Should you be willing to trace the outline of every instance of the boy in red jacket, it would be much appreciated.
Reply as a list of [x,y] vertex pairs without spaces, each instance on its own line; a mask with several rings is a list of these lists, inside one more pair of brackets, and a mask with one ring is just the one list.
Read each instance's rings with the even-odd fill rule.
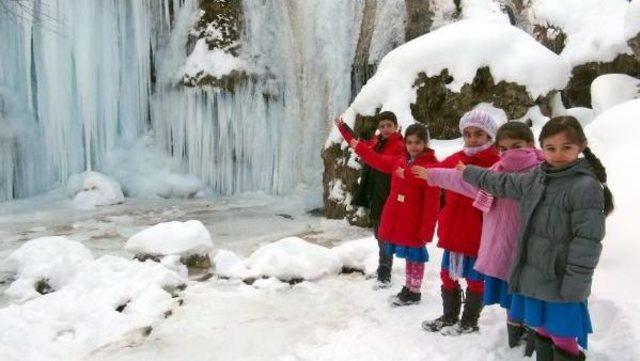
[[[384,252],[384,243],[378,236],[381,213],[390,190],[391,176],[369,166],[365,162],[361,174],[359,187],[352,201],[353,205],[369,208],[369,215],[373,225],[374,235],[378,242],[379,248],[379,255],[376,288],[386,288],[390,286],[393,257],[388,255]],[[395,157],[405,154],[405,148],[402,135],[398,131],[398,125],[396,115],[388,110],[378,114],[378,134],[374,135],[369,141],[363,142],[375,152],[382,155]],[[355,137],[349,126],[338,117],[335,122],[345,141],[349,144]]]
[[[439,214],[438,227],[439,247],[445,249],[441,265],[441,292],[443,304],[443,315],[435,320],[423,322],[422,326],[425,330],[434,332],[441,331],[445,334],[458,334],[475,332],[479,330],[477,323],[483,304],[483,276],[473,269],[478,254],[482,225],[482,212],[473,205],[473,199],[451,191],[445,191],[445,205]],[[464,148],[443,161],[440,167],[453,168],[459,163],[470,164],[482,167],[489,167],[499,160],[498,152],[491,142],[497,132],[498,124],[489,114],[479,110],[473,110],[463,115],[458,124],[464,140]],[[458,279],[464,278],[467,283],[463,313],[460,319],[462,293]]]

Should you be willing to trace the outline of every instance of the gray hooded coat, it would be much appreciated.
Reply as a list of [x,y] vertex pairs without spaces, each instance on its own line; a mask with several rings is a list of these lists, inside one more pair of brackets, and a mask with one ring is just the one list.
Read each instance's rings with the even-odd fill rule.
[[604,199],[602,187],[585,159],[580,159],[574,163],[561,169],[553,169],[545,163],[524,174],[498,173],[472,166],[467,166],[463,174],[464,180],[489,192],[496,196],[518,199],[520,208],[522,223],[515,261],[510,271],[509,283],[511,291],[526,296],[550,302],[583,302],[590,296],[593,273],[599,259],[602,248],[601,242],[605,233]]

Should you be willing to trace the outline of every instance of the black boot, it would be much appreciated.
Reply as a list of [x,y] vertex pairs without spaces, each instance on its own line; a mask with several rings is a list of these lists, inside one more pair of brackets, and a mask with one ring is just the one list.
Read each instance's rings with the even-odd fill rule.
[[393,306],[403,306],[415,304],[419,303],[421,299],[421,292],[414,292],[410,291],[408,287],[403,286],[402,290],[396,295],[391,297],[390,301]]
[[464,304],[464,309],[459,323],[455,325],[455,327],[442,330],[444,335],[456,335],[472,333],[479,331],[478,320],[483,307],[483,294],[467,291]]
[[455,325],[458,321],[461,308],[461,289],[452,290],[448,290],[441,286],[441,293],[443,305],[443,315],[434,320],[428,321],[424,321],[422,324],[422,328],[427,331],[434,332],[439,332],[442,328]]
[[513,348],[517,347],[526,335],[526,328],[524,325],[510,321],[507,321],[508,342],[509,348]]
[[533,354],[535,350],[535,344],[536,336],[537,334],[533,328],[525,327],[526,329],[526,334],[525,339],[526,339],[524,355],[527,357],[531,357]]
[[377,279],[376,288],[387,288],[391,286],[391,272],[393,259],[393,255],[388,255],[381,250],[379,253],[379,263],[377,271]]
[[535,341],[535,345],[536,361],[553,361],[554,359],[553,343],[551,339],[536,333]]
[[377,281],[374,289],[383,289],[391,287],[391,272],[393,261],[393,255],[389,255],[384,252],[384,242],[378,241],[379,249],[379,259],[377,271]]
[[569,353],[559,348],[555,347],[553,349],[553,361],[584,361],[586,358],[585,354],[581,351],[577,356]]

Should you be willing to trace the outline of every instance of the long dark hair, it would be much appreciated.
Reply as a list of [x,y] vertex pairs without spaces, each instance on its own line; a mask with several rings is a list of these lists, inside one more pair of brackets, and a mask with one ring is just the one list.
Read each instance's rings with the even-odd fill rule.
[[[559,116],[553,118],[546,123],[542,129],[539,139],[541,147],[543,146],[543,140],[554,135],[564,132],[568,139],[574,144],[583,145],[587,140],[586,136],[581,125],[576,118],[569,116]],[[600,160],[592,151],[588,146],[583,151],[585,158],[591,166],[597,178],[603,186],[604,198],[604,212],[605,216],[609,216],[614,209],[613,195],[607,185],[607,173],[605,168]]]

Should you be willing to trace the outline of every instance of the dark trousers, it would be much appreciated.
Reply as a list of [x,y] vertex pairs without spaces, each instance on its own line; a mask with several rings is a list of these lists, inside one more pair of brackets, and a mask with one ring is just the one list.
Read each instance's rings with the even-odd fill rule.
[[379,250],[379,262],[377,272],[377,276],[378,280],[385,281],[390,281],[391,277],[391,272],[393,261],[393,255],[386,254],[384,250],[385,242],[378,237],[379,221],[378,219],[372,219],[373,225],[374,235],[378,242]]

